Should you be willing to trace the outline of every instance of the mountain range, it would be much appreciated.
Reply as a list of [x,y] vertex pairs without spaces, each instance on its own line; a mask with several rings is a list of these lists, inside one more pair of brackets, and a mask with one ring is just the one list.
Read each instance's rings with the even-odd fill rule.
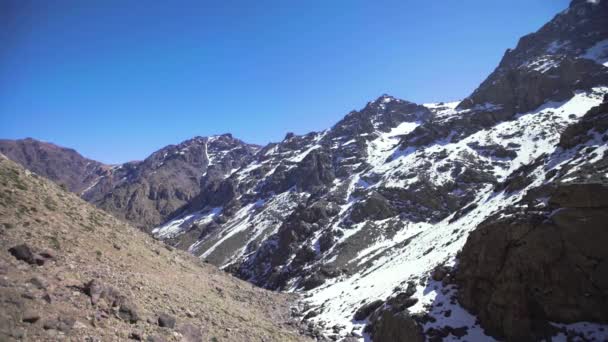
[[349,341],[496,340],[520,341],[549,339],[608,340],[608,163],[608,1],[573,0],[570,6],[534,33],[522,37],[514,49],[508,49],[497,67],[467,98],[456,102],[417,104],[385,94],[350,113],[328,130],[300,135],[288,133],[282,141],[262,146],[248,144],[228,134],[195,138],[163,148],[142,161],[110,166],[84,158],[74,151],[31,139],[0,141],[0,152],[29,170],[57,182],[99,208],[165,242],[262,288],[300,294],[292,315],[303,324],[300,332],[316,339]]

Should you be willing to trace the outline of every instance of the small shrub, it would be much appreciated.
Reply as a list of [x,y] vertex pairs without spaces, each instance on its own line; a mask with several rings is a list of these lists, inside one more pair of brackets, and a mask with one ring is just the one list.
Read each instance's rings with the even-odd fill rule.
[[45,202],[45,206],[48,210],[53,211],[55,211],[57,208],[57,204],[52,198],[48,197],[46,197]]

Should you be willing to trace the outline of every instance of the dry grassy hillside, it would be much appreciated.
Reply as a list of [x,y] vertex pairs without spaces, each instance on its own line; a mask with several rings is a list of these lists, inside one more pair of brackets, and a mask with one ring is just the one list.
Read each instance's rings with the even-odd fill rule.
[[40,340],[113,341],[123,340],[170,341],[296,341],[305,339],[294,332],[289,323],[289,306],[293,298],[254,287],[230,276],[186,253],[170,248],[88,204],[75,195],[63,190],[52,182],[29,172],[0,155],[0,341],[11,340],[36,341]]

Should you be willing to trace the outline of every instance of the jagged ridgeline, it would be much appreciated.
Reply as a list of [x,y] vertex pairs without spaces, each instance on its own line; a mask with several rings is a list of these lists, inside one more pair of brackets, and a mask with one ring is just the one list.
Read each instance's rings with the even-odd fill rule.
[[195,139],[157,151],[144,161],[103,168],[104,173],[88,178],[81,196],[98,206],[145,229],[159,240],[186,251],[254,284],[273,290],[295,291],[304,295],[296,315],[307,324],[304,331],[318,339],[393,341],[457,339],[472,341],[500,339],[513,341],[540,340],[552,337],[586,340],[608,340],[607,202],[608,194],[608,1],[577,0],[536,32],[521,38],[516,47],[507,51],[497,67],[473,93],[463,101],[417,104],[385,95],[352,112],[328,130],[301,135],[287,134],[283,141],[262,147],[249,145],[227,135]]

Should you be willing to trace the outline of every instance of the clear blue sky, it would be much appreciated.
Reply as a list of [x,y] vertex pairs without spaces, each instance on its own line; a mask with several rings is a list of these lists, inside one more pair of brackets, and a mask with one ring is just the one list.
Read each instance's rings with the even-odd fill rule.
[[246,141],[261,144],[281,140],[288,131],[301,133],[328,128],[347,113],[384,93],[419,103],[460,99],[469,94],[497,65],[506,48],[514,47],[519,37],[536,30],[569,4],[567,0],[359,1],[355,0],[291,1],[204,1],[61,0],[55,1],[1,0],[0,8],[0,138],[32,137],[75,148],[87,157],[110,163],[141,159],[160,147],[198,135],[202,136],[229,132]]

